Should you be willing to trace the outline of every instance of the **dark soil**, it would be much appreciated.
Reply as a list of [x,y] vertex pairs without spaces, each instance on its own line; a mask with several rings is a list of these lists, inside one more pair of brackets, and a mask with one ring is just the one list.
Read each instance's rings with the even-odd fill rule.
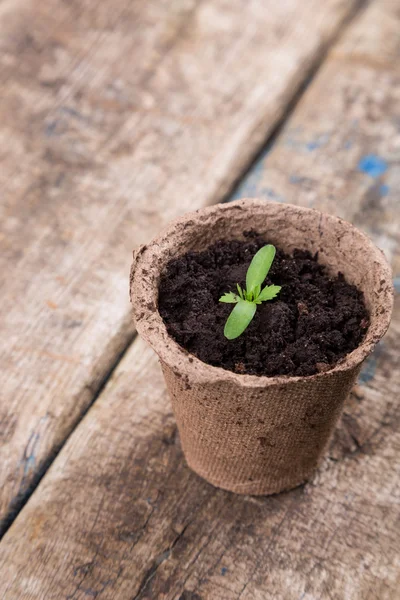
[[296,249],[291,257],[277,248],[276,256],[265,283],[279,285],[283,287],[275,299],[258,305],[254,319],[240,337],[230,341],[225,338],[223,332],[225,323],[234,305],[218,302],[222,294],[229,291],[236,292],[236,282],[245,287],[246,271],[256,251],[268,242],[253,232],[247,232],[245,241],[218,242],[201,253],[189,253],[170,262],[161,278],[159,292],[159,310],[169,333],[180,345],[206,363],[239,373],[273,376],[278,375],[306,376],[328,369],[359,345],[369,324],[369,320],[362,293],[354,286],[346,282],[342,274],[335,278],[330,277],[324,267],[309,252]]

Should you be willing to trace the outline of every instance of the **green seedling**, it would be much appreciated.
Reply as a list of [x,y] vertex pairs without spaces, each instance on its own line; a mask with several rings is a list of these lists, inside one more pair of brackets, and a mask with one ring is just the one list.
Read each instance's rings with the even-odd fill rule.
[[238,294],[231,292],[225,293],[219,300],[220,302],[236,304],[227,320],[224,330],[225,337],[230,340],[237,338],[244,332],[250,323],[254,316],[258,305],[266,301],[273,299],[281,290],[281,286],[271,285],[264,287],[261,291],[261,287],[271,267],[275,256],[276,250],[273,245],[266,245],[259,250],[254,256],[247,271],[246,278],[246,289],[242,289],[238,283],[237,288]]

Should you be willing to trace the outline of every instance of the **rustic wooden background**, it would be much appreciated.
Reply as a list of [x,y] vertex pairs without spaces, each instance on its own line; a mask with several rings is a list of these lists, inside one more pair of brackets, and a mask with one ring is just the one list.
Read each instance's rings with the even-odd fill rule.
[[136,336],[130,323],[127,284],[132,247],[149,239],[172,217],[213,202],[255,196],[319,208],[344,217],[366,231],[385,252],[393,266],[396,290],[400,291],[400,5],[398,0],[279,0],[112,0],[1,0],[0,9],[1,270],[2,274],[0,404],[0,599],[205,600],[392,600],[400,597],[400,446],[399,427],[400,359],[400,306],[397,298],[390,332],[368,361],[346,407],[325,461],[312,482],[291,492],[268,498],[239,497],[212,487],[190,472],[184,462],[170,405],[155,356]]

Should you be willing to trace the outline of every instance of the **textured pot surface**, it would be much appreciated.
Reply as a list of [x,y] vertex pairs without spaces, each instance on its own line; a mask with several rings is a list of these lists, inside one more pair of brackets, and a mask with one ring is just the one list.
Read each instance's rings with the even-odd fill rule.
[[[309,478],[315,470],[332,433],[346,398],[358,374],[362,363],[388,329],[393,303],[393,290],[391,272],[382,252],[362,233],[350,224],[340,219],[311,209],[253,199],[245,199],[200,210],[176,221],[148,245],[135,252],[131,275],[131,300],[137,329],[159,355],[176,418],[184,453],[188,463],[196,472],[215,485],[238,493],[255,494],[270,494],[294,487]],[[243,231],[254,229],[286,252],[301,248],[319,253],[319,260],[328,266],[331,273],[343,272],[347,280],[362,289],[370,316],[370,326],[361,345],[328,371],[308,377],[262,377],[238,374],[205,364],[179,346],[168,334],[157,309],[159,276],[169,260],[190,251],[202,251],[218,239],[243,239]]]

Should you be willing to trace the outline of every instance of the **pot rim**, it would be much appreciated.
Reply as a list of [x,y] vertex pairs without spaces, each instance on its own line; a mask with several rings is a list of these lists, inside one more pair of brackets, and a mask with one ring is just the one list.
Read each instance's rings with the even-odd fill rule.
[[[360,365],[387,331],[389,326],[393,307],[394,293],[391,269],[383,252],[371,241],[369,237],[350,223],[338,217],[311,208],[253,198],[244,198],[230,203],[218,204],[193,211],[171,221],[165,229],[146,245],[141,246],[133,253],[134,259],[131,269],[130,288],[130,297],[133,307],[133,316],[138,333],[145,339],[165,364],[188,381],[194,380],[209,384],[227,382],[234,383],[242,387],[262,388],[292,384],[302,381],[314,381],[354,369]],[[253,207],[266,207],[272,204],[284,210],[313,214],[340,225],[344,230],[353,232],[367,249],[379,267],[380,279],[384,278],[388,285],[379,288],[376,302],[385,309],[369,326],[364,339],[358,347],[340,360],[329,370],[308,376],[273,376],[241,374],[205,363],[179,345],[169,334],[158,310],[158,287],[160,271],[158,267],[157,258],[173,247],[176,237],[200,218],[219,217],[238,209],[247,210]],[[156,270],[156,277],[147,275],[150,269]]]

